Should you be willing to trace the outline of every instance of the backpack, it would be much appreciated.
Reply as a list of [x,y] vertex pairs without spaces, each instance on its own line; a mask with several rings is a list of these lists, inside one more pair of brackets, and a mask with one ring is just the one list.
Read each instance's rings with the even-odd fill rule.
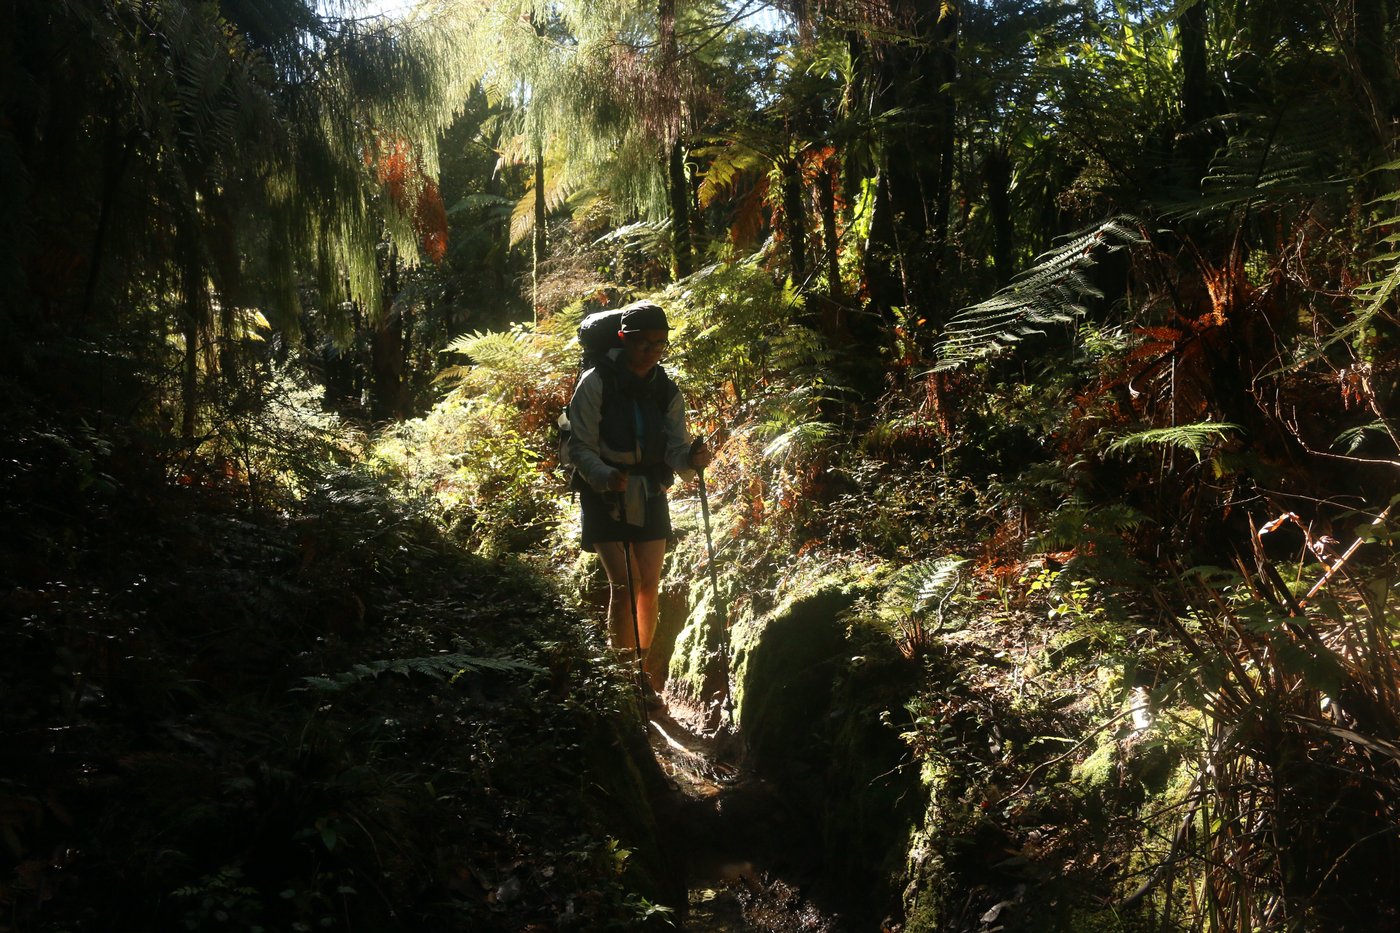
[[[619,308],[591,313],[582,320],[577,331],[581,352],[578,374],[574,382],[586,371],[597,366],[605,360],[609,350],[623,346],[619,336],[623,311]],[[580,480],[577,475],[577,469],[568,450],[572,432],[567,404],[557,419],[557,460],[570,488],[577,490]]]
[[[619,333],[624,309],[610,309],[589,314],[581,321],[577,333],[581,352],[578,377],[588,370],[608,363],[608,351],[623,346]],[[569,451],[572,430],[566,406],[557,419],[557,461],[571,489],[579,490],[583,484]],[[664,382],[659,388],[664,394],[675,390],[674,383],[663,369]],[[604,383],[605,391],[611,380],[605,378]]]

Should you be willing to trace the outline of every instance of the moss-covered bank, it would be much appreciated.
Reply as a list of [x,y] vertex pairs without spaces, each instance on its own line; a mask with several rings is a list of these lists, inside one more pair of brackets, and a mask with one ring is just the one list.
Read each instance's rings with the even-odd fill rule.
[[[895,652],[889,640],[845,618],[860,593],[856,585],[836,579],[825,579],[797,587],[768,612],[739,618],[731,628],[730,657],[733,684],[734,728],[746,766],[771,785],[789,813],[794,846],[813,846],[818,854],[810,881],[815,896],[850,919],[853,929],[868,929],[886,916],[898,916],[906,842],[923,807],[920,787],[899,734],[907,717],[904,707],[917,679],[917,669]],[[671,668],[679,695],[692,695],[697,686],[713,684],[718,633],[704,621],[707,607],[702,603],[681,635]]]

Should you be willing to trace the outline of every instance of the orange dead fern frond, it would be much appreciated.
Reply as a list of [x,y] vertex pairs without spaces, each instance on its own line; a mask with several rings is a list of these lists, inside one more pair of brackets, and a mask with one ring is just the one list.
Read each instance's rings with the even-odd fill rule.
[[383,140],[367,154],[367,159],[372,163],[379,181],[384,187],[391,201],[401,210],[407,210],[409,205],[409,193],[415,179],[419,174],[411,145],[404,140]]
[[420,244],[425,255],[435,264],[440,264],[445,257],[447,248],[448,228],[447,212],[437,184],[432,179],[425,179],[419,193],[414,219],[414,226],[420,237]]

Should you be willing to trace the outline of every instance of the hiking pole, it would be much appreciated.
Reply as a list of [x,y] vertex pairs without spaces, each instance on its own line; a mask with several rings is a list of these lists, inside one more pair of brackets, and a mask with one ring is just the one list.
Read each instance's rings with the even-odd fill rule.
[[637,605],[632,566],[632,549],[630,539],[624,538],[623,545],[626,568],[626,580],[633,627],[636,656],[638,697],[644,731],[646,730],[649,719],[645,686],[646,673],[642,655]]
[[[715,564],[715,556],[712,538],[710,515],[704,467],[699,467],[697,471],[702,517],[707,549],[708,573],[712,588],[713,609],[716,613],[720,612],[720,601]],[[728,632],[728,618],[726,612],[720,637],[720,658],[724,687],[723,707],[726,717],[732,719],[733,707],[729,681]],[[704,439],[697,439],[692,449],[702,443]]]

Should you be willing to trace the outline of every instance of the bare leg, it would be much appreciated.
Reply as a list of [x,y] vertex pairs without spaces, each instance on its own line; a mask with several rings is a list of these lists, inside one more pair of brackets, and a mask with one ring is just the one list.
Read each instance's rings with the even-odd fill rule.
[[[646,654],[651,645],[658,620],[660,579],[665,556],[666,540],[633,542],[630,547],[632,559],[632,580],[635,591],[637,614],[635,627],[642,651]],[[597,542],[594,547],[602,562],[610,583],[609,616],[610,645],[620,649],[637,647],[628,588],[627,570],[624,545],[620,542]],[[656,670],[648,653],[646,663],[647,675],[657,689],[665,682],[664,672]]]

